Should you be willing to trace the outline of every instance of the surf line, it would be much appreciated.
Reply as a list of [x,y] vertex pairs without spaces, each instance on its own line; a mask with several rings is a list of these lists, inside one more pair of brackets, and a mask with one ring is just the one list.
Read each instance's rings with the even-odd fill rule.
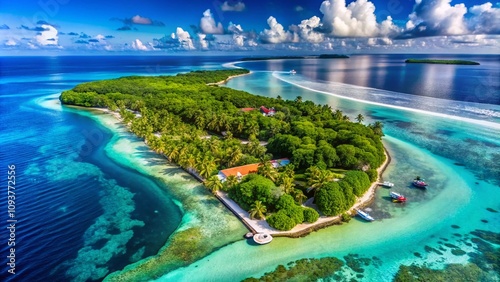
[[450,115],[422,110],[418,109],[414,109],[400,106],[390,105],[376,102],[368,101],[350,97],[343,96],[338,94],[321,90],[313,89],[313,88],[301,85],[295,82],[290,81],[278,76],[276,72],[272,72],[272,76],[284,82],[298,87],[304,89],[314,92],[328,95],[337,97],[341,99],[344,99],[362,103],[374,105],[401,110],[413,112],[441,117],[451,119],[484,126],[496,129],[500,129],[500,124],[492,122],[478,120]]

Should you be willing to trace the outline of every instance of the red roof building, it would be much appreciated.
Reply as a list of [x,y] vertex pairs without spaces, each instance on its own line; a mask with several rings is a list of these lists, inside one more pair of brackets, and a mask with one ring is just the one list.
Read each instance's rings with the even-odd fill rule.
[[261,106],[260,108],[260,112],[265,116],[271,116],[275,114],[275,109],[273,108],[269,109],[264,106]]

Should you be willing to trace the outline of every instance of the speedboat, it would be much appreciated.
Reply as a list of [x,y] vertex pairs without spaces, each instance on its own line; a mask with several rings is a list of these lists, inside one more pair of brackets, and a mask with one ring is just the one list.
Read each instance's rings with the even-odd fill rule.
[[290,74],[296,74],[296,72],[293,68],[291,71],[290,69]]
[[394,202],[406,202],[406,197],[396,192],[391,191],[390,194],[390,195]]
[[427,183],[420,179],[414,179],[412,183],[413,185],[414,186],[418,188],[427,189]]
[[367,213],[361,210],[357,209],[355,209],[358,215],[367,221],[374,221],[374,218],[372,217]]
[[264,233],[258,233],[253,236],[254,243],[255,242],[258,244],[262,244],[260,245],[266,244],[271,242],[273,238],[270,234]]

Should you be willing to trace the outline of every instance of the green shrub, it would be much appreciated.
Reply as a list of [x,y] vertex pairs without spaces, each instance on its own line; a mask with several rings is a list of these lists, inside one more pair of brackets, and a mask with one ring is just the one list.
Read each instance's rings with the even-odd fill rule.
[[287,231],[292,229],[296,225],[295,221],[288,216],[284,210],[281,210],[276,213],[271,215],[272,216],[267,217],[267,221],[271,227],[275,228],[282,231]]
[[347,213],[343,213],[341,217],[342,222],[349,222],[351,220],[351,216]]
[[316,196],[316,203],[321,212],[328,216],[338,215],[346,210],[345,199],[343,192],[340,188],[339,184],[336,182],[331,182],[322,187],[318,192]]
[[313,223],[317,221],[319,217],[319,215],[317,211],[311,208],[303,208],[304,222]]
[[378,177],[378,173],[376,169],[370,169],[365,172],[368,176],[371,183],[372,182],[376,181]]

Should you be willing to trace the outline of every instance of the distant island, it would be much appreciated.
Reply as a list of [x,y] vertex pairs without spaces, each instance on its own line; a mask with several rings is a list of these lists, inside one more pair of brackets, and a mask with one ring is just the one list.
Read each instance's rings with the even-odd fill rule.
[[430,59],[408,59],[404,62],[407,63],[414,63],[433,64],[444,64],[463,65],[480,65],[480,63],[472,61],[460,60],[450,60]]
[[[378,177],[377,168],[387,161],[381,140],[383,125],[379,122],[367,125],[362,124],[364,117],[360,113],[353,122],[339,110],[334,110],[329,106],[302,100],[300,96],[293,100],[263,97],[225,87],[218,87],[216,83],[232,77],[249,73],[245,68],[235,70],[199,71],[173,76],[142,77],[136,76],[84,83],[62,93],[60,99],[64,104],[91,107],[107,108],[120,117],[133,133],[144,140],[150,148],[177,164],[203,182],[206,187],[220,199],[221,191],[249,213],[250,217],[267,221],[271,227],[284,231],[290,230],[299,224],[316,222],[320,215],[332,216],[341,215],[344,222],[350,219],[348,212],[369,189]],[[301,204],[314,196],[317,210]]]
[[322,54],[318,56],[318,58],[323,59],[346,59],[350,57],[346,55],[336,54]]
[[349,58],[349,56],[340,54],[320,54],[322,55],[301,56],[280,56],[260,57],[246,57],[241,59],[241,61],[253,61],[272,60],[277,60],[298,59],[345,59]]

